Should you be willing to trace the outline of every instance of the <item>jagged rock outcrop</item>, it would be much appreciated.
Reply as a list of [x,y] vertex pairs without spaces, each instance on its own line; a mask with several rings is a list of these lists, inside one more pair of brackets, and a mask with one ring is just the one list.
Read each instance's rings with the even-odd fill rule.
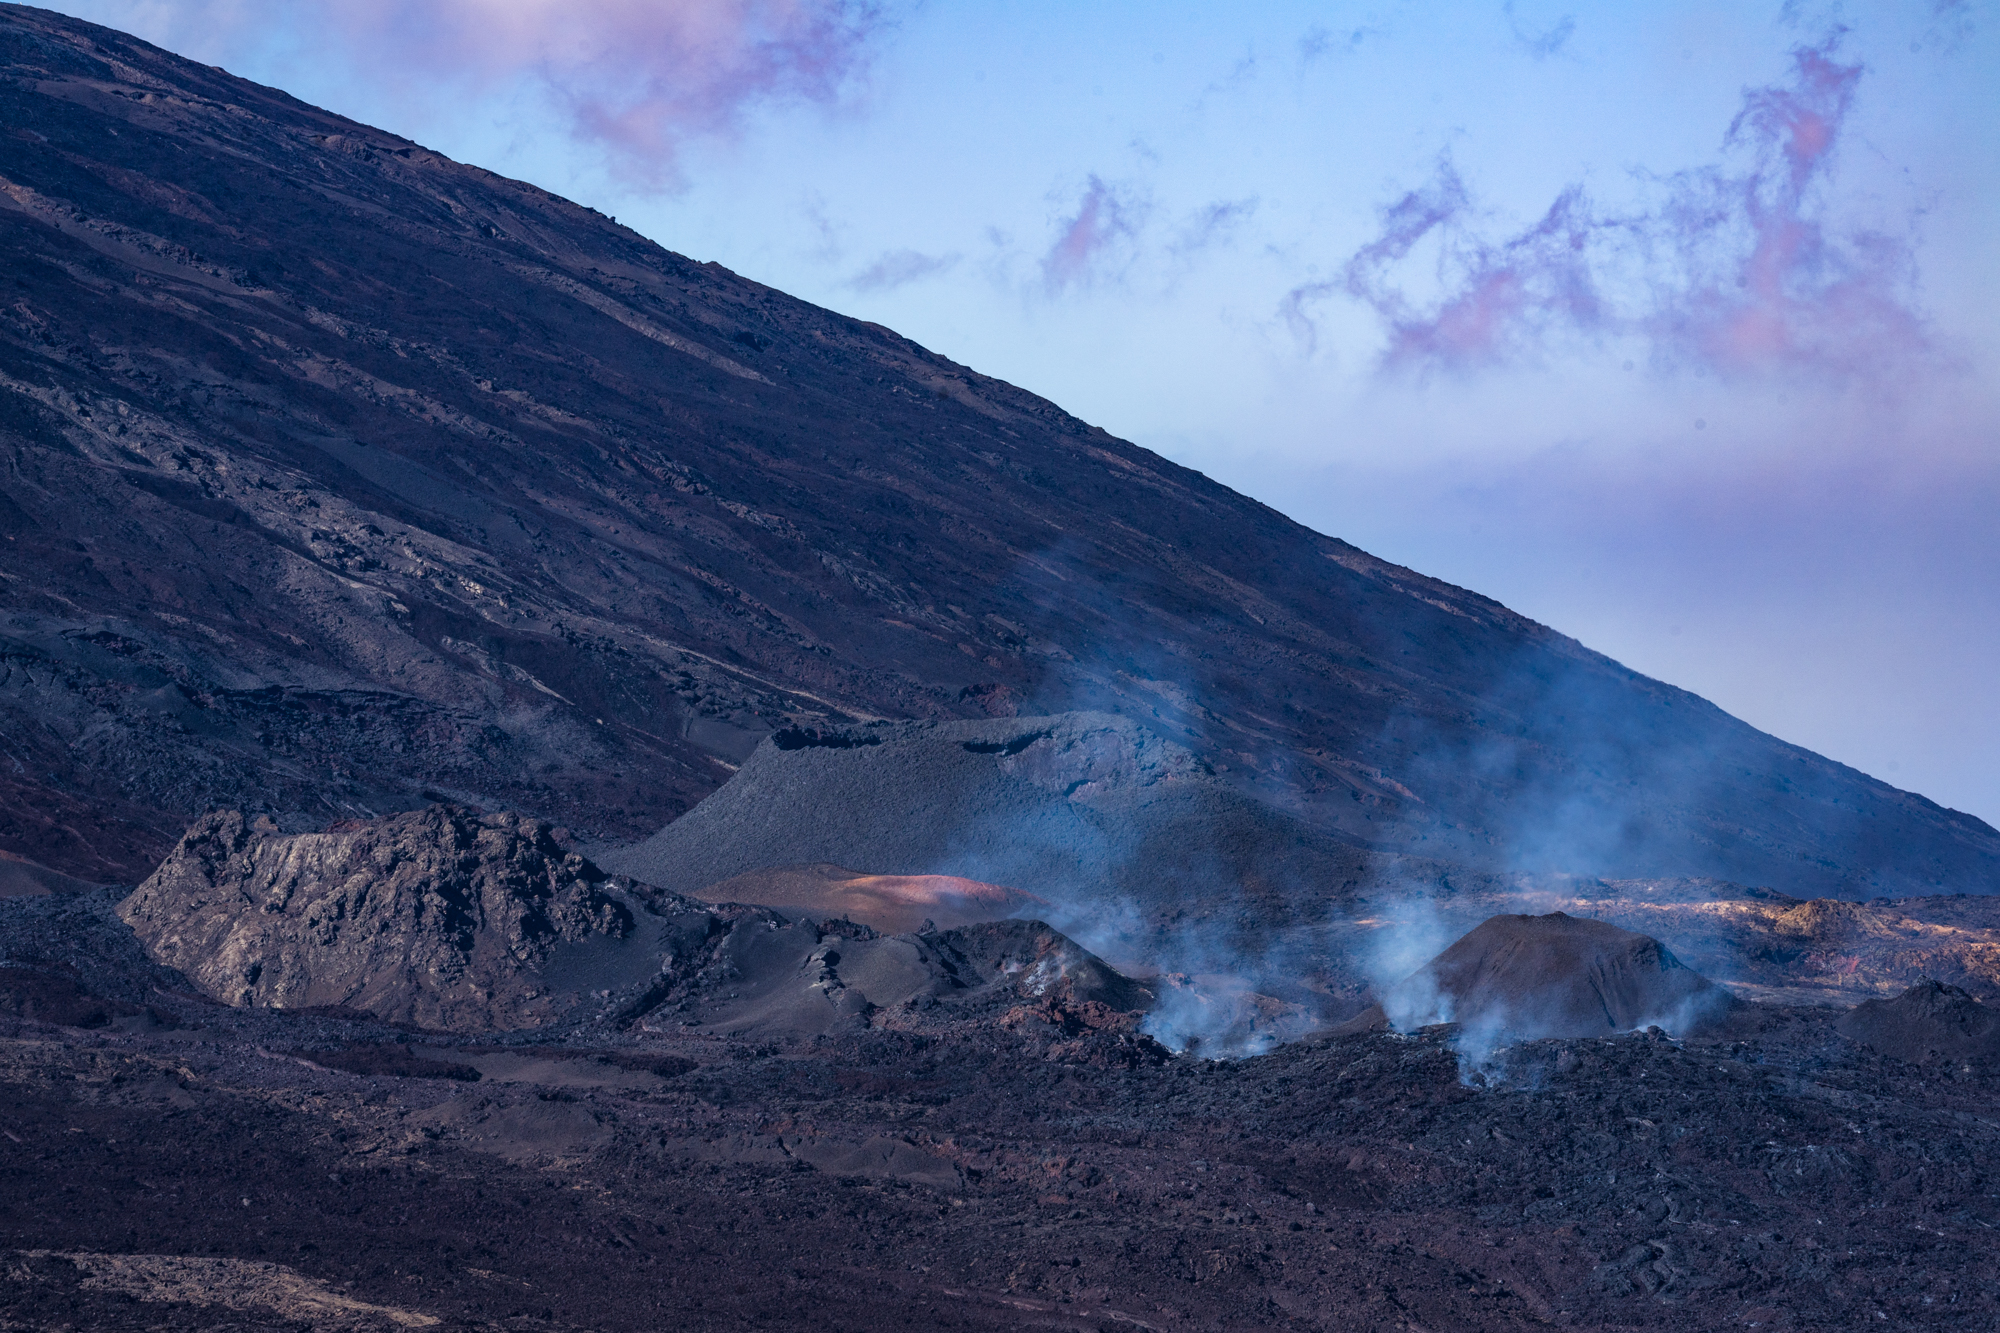
[[211,813],[195,823],[158,869],[119,908],[155,960],[178,969],[210,995],[229,1004],[295,1008],[339,1006],[430,1028],[476,1031],[534,1027],[588,1014],[608,1014],[643,997],[664,968],[705,948],[722,923],[714,913],[665,895],[642,895],[556,843],[547,824],[512,814],[484,814],[439,805],[420,812],[338,826],[323,833],[286,836],[237,812]]

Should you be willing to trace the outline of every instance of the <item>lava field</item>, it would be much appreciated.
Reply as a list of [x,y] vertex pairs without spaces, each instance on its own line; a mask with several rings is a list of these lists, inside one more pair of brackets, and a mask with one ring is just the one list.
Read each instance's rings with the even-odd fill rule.
[[[2000,1317],[1993,1066],[1905,1065],[1842,1040],[1825,1011],[1772,1010],[1745,1036],[1682,1043],[1656,1035],[1532,1042],[1469,1081],[1446,1032],[1314,1039],[1235,1063],[1176,1058],[1045,1008],[952,1034],[861,1033],[764,1044],[654,1034],[603,1049],[480,1046],[348,1020],[239,1014],[161,997],[129,1031],[8,1022],[0,1062],[7,1093],[0,1304],[8,1328],[413,1327],[639,1330],[670,1320],[716,1328],[792,1325],[806,1312],[826,1329],[1036,1327],[1070,1329],[1818,1328],[1862,1321],[1983,1330]],[[372,1073],[338,1069],[325,1051],[392,1048],[413,1056]],[[105,1255],[157,1256],[171,1275],[104,1271]],[[251,1274],[273,1265],[287,1275],[284,1300],[244,1291]]]
[[[198,881],[187,868],[213,828],[202,824],[130,904],[118,889],[0,899],[0,1075],[7,1089],[0,1162],[0,1316],[6,1328],[339,1328],[618,1329],[769,1326],[1100,1329],[1815,1328],[1866,1321],[1981,1330],[2000,1318],[1999,1041],[1989,1007],[1937,982],[1852,1009],[1739,1001],[1681,1035],[1658,1028],[1473,1044],[1462,1026],[1319,1032],[1237,1060],[1175,1053],[1145,1030],[1158,995],[1045,927],[1019,921],[898,936],[751,907],[722,908],[636,1002],[582,994],[562,1010],[524,1011],[507,997],[539,991],[547,956],[523,949],[511,967],[469,943],[491,1009],[446,1008],[461,1031],[387,1022],[347,1004],[227,1004],[149,955],[129,916],[150,936],[175,903],[211,903],[255,865],[340,867],[390,850],[424,865],[416,896],[443,901],[508,869],[517,905],[471,933],[519,932],[526,905],[563,877],[648,899],[566,853],[542,873],[547,827],[448,809],[300,836],[256,832]],[[1436,970],[1470,1012],[1481,984],[1520,985],[1502,961],[1526,920],[1644,962],[1629,933],[1586,919],[1548,915],[1472,932]],[[432,981],[278,929],[263,948],[348,972],[357,999],[401,1013]],[[459,859],[417,856],[424,842],[475,849]],[[456,928],[390,912],[405,932]],[[537,1025],[496,1030],[494,1013]]]

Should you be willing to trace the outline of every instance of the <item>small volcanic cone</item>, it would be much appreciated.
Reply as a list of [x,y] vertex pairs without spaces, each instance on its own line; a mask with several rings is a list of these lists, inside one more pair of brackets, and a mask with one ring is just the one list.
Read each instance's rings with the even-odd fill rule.
[[949,875],[874,875],[822,864],[772,867],[737,875],[704,888],[693,896],[707,902],[756,904],[819,918],[845,918],[890,935],[921,930],[927,920],[941,930],[1034,913],[1048,905],[1046,900],[1020,890]]
[[1981,1003],[1962,989],[1926,977],[1894,999],[1865,1001],[1841,1017],[1836,1025],[1841,1034],[1877,1052],[1915,1063],[1938,1059],[2000,1063],[2000,1010]]
[[1554,1037],[1606,1036],[1655,1024],[1678,1034],[1713,1022],[1737,1002],[1724,990],[1683,965],[1660,941],[1601,922],[1556,912],[1547,916],[1499,915],[1488,919],[1384,994],[1381,1002],[1341,1027],[1340,1031],[1409,1030],[1436,1023],[1455,1022],[1495,1043]]

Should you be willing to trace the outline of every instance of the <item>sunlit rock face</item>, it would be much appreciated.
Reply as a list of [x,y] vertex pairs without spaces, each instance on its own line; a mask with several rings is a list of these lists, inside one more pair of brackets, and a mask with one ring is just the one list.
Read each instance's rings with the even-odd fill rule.
[[1509,1041],[1606,1036],[1656,1025],[1676,1035],[1711,1027],[1736,1004],[1727,992],[1685,966],[1659,941],[1605,923],[1556,913],[1542,916],[1502,915],[1488,919],[1412,974],[1390,987],[1377,1005],[1348,1025],[1355,1032],[1384,1026],[1405,1032],[1433,1024],[1452,1023],[1489,1045]]

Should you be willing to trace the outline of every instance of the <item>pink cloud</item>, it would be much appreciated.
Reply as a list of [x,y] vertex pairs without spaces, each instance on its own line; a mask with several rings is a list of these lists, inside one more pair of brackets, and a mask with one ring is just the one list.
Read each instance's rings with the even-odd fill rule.
[[1138,208],[1093,173],[1075,213],[1060,223],[1060,233],[1041,262],[1044,286],[1052,293],[1092,281],[1108,253],[1135,238]]
[[462,68],[494,80],[523,74],[540,79],[569,107],[578,130],[635,158],[667,165],[684,137],[728,131],[748,103],[789,97],[830,103],[861,63],[867,42],[881,24],[875,7],[846,0],[442,0],[420,10],[396,0],[349,0],[334,9],[340,23],[376,50],[401,51],[399,59]]
[[[1827,195],[1843,127],[1863,70],[1836,62],[1832,41],[1795,50],[1793,80],[1786,86],[1749,90],[1723,141],[1732,162],[1660,178],[1654,206],[1628,215],[1601,215],[1577,185],[1564,190],[1534,226],[1496,242],[1477,234],[1474,202],[1449,160],[1441,162],[1434,180],[1383,210],[1381,233],[1349,258],[1338,280],[1300,285],[1279,308],[1310,349],[1317,333],[1312,310],[1327,296],[1345,294],[1371,307],[1386,326],[1385,367],[1463,369],[1529,358],[1566,341],[1620,334],[1648,339],[1659,357],[1724,373],[1767,373],[1788,370],[1870,375],[1928,349],[1924,323],[1907,301],[1915,264],[1910,239],[1878,232],[1839,232],[1828,220]],[[1412,272],[1418,254],[1436,256],[1428,273]]]
[[1733,174],[1715,167],[1673,179],[1671,203],[1634,235],[1674,256],[1679,280],[1661,291],[1646,328],[1665,350],[1724,370],[1767,370],[1793,365],[1854,374],[1901,361],[1928,345],[1923,322],[1904,299],[1915,264],[1908,239],[1874,232],[1835,235],[1823,219],[1823,195],[1863,68],[1834,62],[1831,42],[1795,51],[1795,79],[1790,87],[1752,90],[1725,141],[1750,157],[1748,169]]
[[[1384,212],[1384,233],[1349,259],[1338,285],[1344,292],[1373,306],[1389,326],[1385,360],[1392,365],[1429,364],[1463,368],[1522,355],[1554,325],[1595,328],[1606,318],[1587,260],[1595,226],[1578,187],[1563,192],[1533,228],[1497,244],[1484,243],[1468,231],[1471,199],[1448,159],[1429,188],[1409,193]],[[1426,241],[1435,241],[1437,278],[1443,293],[1424,306],[1413,302],[1391,275]],[[1285,313],[1296,322],[1306,317],[1304,301],[1293,301]]]
[[677,151],[689,138],[730,132],[749,106],[774,99],[835,103],[865,66],[871,43],[888,26],[875,0],[426,0],[304,0],[288,6],[245,5],[239,0],[172,0],[166,5],[131,6],[147,28],[177,46],[253,50],[277,34],[351,63],[357,77],[419,100],[470,85],[475,91],[524,79],[540,84],[569,114],[575,131],[598,142],[655,182],[672,180]]

